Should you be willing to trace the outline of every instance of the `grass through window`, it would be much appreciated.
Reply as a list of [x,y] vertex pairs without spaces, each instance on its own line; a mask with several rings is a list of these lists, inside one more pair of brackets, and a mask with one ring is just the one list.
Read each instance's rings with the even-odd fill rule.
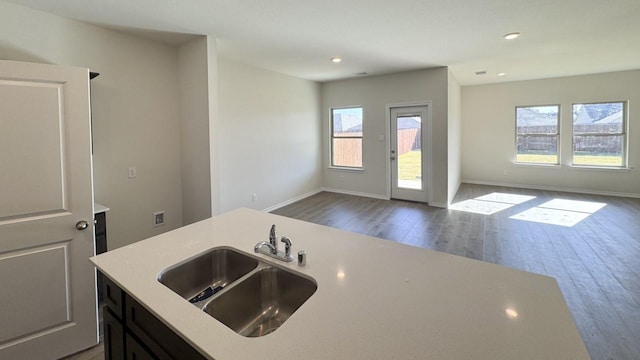
[[407,152],[399,156],[399,167],[398,171],[400,180],[415,180],[420,179],[422,175],[421,170],[421,150]]

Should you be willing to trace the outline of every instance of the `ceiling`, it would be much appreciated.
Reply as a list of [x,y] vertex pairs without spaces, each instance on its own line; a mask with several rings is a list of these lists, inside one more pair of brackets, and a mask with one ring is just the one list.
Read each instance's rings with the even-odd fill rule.
[[[640,1],[635,0],[306,0],[10,0],[8,1],[62,16],[122,30],[172,43],[188,40],[188,34],[211,35],[218,39],[218,54],[244,63],[314,81],[327,81],[355,77],[362,72],[374,75],[448,65],[461,85],[479,84],[627,70],[640,68]],[[521,37],[510,41],[503,39],[503,34],[521,31]],[[337,55],[344,59],[336,65],[329,60]],[[479,71],[486,71],[486,75],[475,75]]]

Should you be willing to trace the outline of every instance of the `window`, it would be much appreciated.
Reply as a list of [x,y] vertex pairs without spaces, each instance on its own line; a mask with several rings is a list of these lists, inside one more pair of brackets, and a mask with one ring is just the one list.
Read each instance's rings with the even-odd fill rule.
[[363,126],[363,112],[361,107],[349,108],[332,109],[332,121],[331,166],[337,167],[354,168],[362,168],[362,148]]
[[559,164],[558,148],[559,136],[559,105],[548,105],[544,106],[528,106],[516,107],[516,162],[521,163],[544,164]]
[[583,166],[623,167],[626,163],[626,134],[625,130],[626,106],[625,102],[608,102],[604,103],[573,104],[573,146],[572,165]]

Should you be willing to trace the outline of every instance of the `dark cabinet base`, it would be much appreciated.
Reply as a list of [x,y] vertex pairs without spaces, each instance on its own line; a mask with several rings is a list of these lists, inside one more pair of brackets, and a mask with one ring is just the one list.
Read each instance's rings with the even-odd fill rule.
[[106,221],[106,212],[101,212],[94,215],[94,219],[96,243],[95,246],[96,255],[103,253],[107,251],[107,244]]
[[124,328],[121,322],[113,312],[106,306],[103,309],[103,326],[104,346],[105,360],[125,360],[125,345]]
[[106,305],[103,309],[103,323],[105,354],[105,360],[120,360],[124,359],[135,360],[156,359],[160,360],[183,359],[196,360],[205,358],[184,340],[110,280],[99,273]]
[[140,344],[134,337],[129,334],[127,334],[125,339],[127,359],[134,360],[153,360],[158,359]]
[[[106,212],[102,212],[94,214],[94,218],[95,248],[96,256],[107,251],[107,245],[106,222]],[[100,302],[104,300],[104,295],[102,291],[101,277],[99,276],[97,280],[98,295],[98,299]]]

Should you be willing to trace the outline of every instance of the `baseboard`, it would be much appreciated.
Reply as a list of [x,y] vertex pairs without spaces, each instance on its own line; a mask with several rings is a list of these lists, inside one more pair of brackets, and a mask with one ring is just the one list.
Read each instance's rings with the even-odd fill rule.
[[465,183],[483,185],[517,188],[554,191],[586,194],[597,195],[610,196],[623,197],[636,198],[640,198],[640,194],[603,191],[557,187],[523,184],[518,184],[484,181],[464,179],[462,182]]
[[[285,201],[272,206],[261,210],[261,211],[266,212],[270,212],[304,199],[324,191],[329,192],[357,196],[377,199],[384,200],[390,200],[389,196],[347,190],[331,188],[326,188],[325,187],[312,191],[291,199]],[[448,208],[449,204],[445,203],[435,202],[429,202],[428,205],[433,207],[444,208]]]
[[323,191],[337,193],[342,194],[358,196],[384,200],[389,200],[389,197],[385,195],[374,194],[368,193],[359,192],[347,190],[331,188],[324,188],[324,187],[320,190]]
[[266,212],[270,212],[291,204],[295,202],[299,201],[323,191],[322,189],[317,189],[312,191],[296,197],[277,204],[267,208],[261,210],[261,211]]
[[[385,200],[390,200],[390,197],[386,195],[373,194],[346,190],[331,188],[322,188],[322,191],[330,192],[349,195],[372,198],[376,199]],[[445,203],[435,202],[428,202],[428,206],[443,208],[448,208],[449,204]]]
[[442,208],[447,209],[449,205],[450,204],[445,203],[435,202],[428,202],[428,205],[434,207]]

